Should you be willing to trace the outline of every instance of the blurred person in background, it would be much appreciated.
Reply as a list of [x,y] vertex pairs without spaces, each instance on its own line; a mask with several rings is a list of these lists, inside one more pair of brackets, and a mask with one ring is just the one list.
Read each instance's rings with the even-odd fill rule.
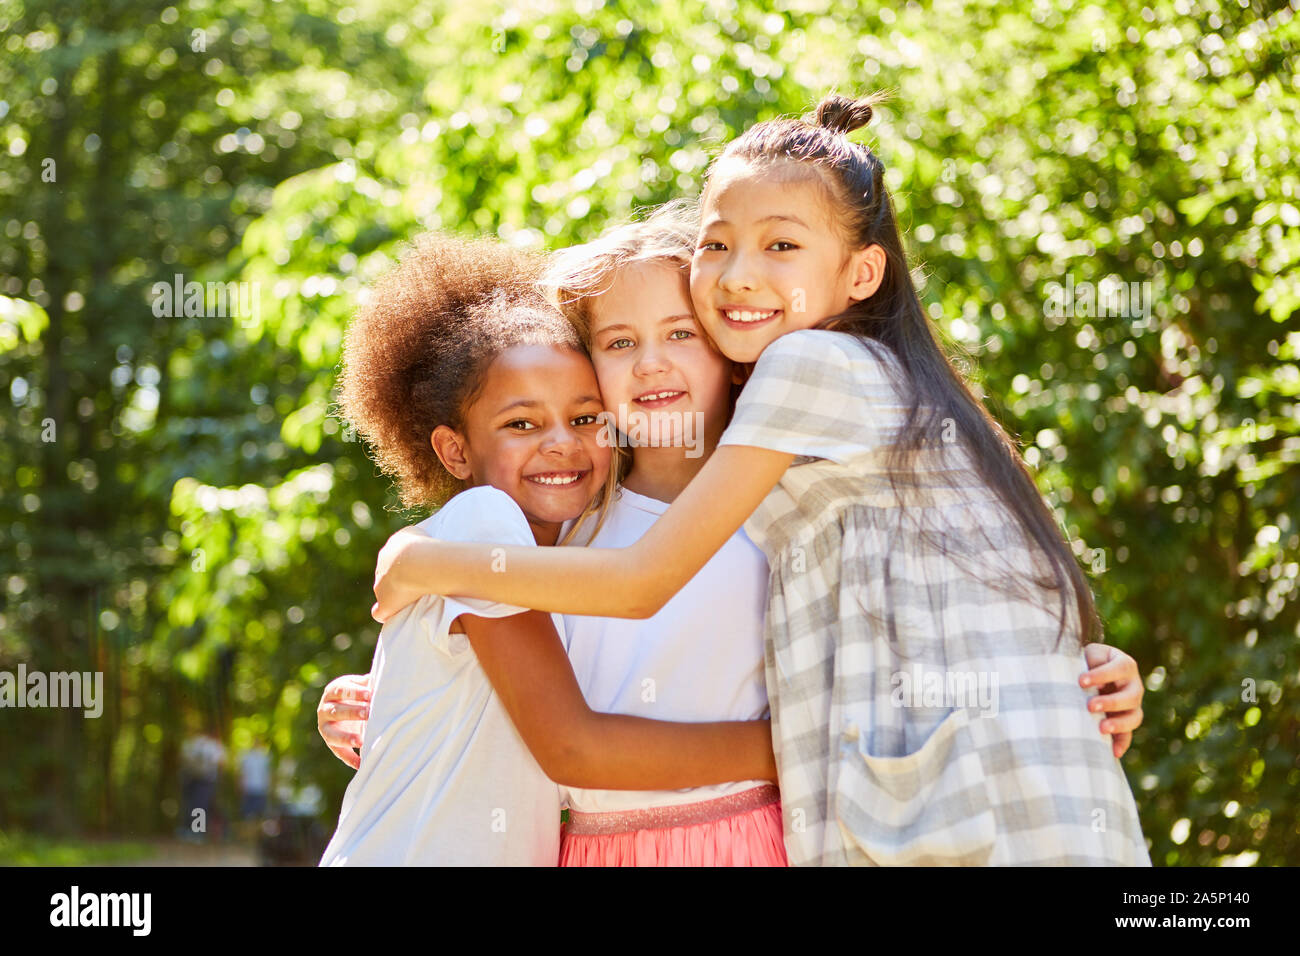
[[181,759],[183,817],[178,834],[184,839],[194,842],[204,842],[207,837],[220,771],[227,761],[227,751],[214,730],[210,729],[202,733],[191,733],[182,746]]
[[238,763],[240,798],[239,819],[247,825],[256,825],[266,814],[271,784],[271,753],[260,735],[254,738],[253,746],[240,755]]

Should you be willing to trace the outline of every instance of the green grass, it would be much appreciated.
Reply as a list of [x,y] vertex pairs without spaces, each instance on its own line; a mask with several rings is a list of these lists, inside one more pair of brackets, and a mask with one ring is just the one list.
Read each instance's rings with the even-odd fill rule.
[[143,859],[154,851],[147,842],[77,838],[62,839],[30,834],[0,831],[0,866],[70,866],[116,864]]

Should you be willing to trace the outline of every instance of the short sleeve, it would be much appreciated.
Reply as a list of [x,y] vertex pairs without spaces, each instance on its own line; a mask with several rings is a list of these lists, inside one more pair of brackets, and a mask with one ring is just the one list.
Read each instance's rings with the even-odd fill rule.
[[[485,543],[507,546],[535,546],[536,543],[522,510],[507,494],[489,485],[465,490],[450,500],[431,518],[419,525],[421,530],[441,540]],[[454,658],[470,651],[465,635],[449,633],[452,623],[464,613],[485,617],[505,617],[524,612],[527,608],[481,599],[465,597],[422,598],[422,602],[441,601],[441,613],[430,615],[431,606],[424,606],[421,623],[434,647]]]
[[732,420],[720,440],[720,444],[752,446],[841,463],[881,446],[882,425],[892,420],[901,406],[889,372],[884,345],[874,348],[846,333],[823,330],[801,330],[782,336],[764,349],[738,399]]

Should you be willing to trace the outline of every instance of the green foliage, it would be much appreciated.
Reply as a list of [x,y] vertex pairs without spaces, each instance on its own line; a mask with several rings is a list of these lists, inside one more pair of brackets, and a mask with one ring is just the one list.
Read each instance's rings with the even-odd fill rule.
[[[343,329],[363,290],[416,231],[436,227],[557,249],[647,205],[696,191],[710,155],[754,120],[806,110],[825,90],[897,90],[865,137],[885,160],[930,312],[966,358],[989,404],[1014,432],[1093,579],[1110,640],[1134,653],[1149,676],[1145,724],[1126,763],[1157,864],[1300,861],[1296,812],[1298,491],[1300,360],[1300,144],[1294,15],[1227,0],[1148,0],[1149,6],[1043,0],[1027,7],[963,0],[922,5],[542,2],[530,6],[193,0],[163,4],[0,2],[0,231],[0,377],[13,409],[0,420],[0,474],[13,475],[0,506],[0,570],[7,598],[0,634],[0,668],[103,669],[109,701],[98,722],[51,711],[4,714],[30,742],[0,766],[0,825],[141,833],[175,824],[177,753],[188,719],[214,719],[238,748],[262,732],[298,784],[320,784],[331,816],[349,776],[315,736],[314,706],[329,676],[366,669],[378,627],[367,618],[375,551],[407,517],[330,406]],[[153,284],[184,280],[248,282],[257,304],[239,316],[157,316]],[[1120,316],[1084,309],[1083,289],[1149,283]]]
[[151,847],[147,844],[135,841],[62,841],[29,834],[11,834],[0,832],[0,866],[72,866],[117,865],[139,861],[150,856]]

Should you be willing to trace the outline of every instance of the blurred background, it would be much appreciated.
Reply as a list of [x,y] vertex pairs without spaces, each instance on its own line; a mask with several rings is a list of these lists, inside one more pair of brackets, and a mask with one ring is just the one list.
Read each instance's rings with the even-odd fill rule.
[[[1156,864],[1300,864],[1297,805],[1300,660],[1300,416],[1300,87],[1294,6],[1250,0],[836,2],[545,0],[521,3],[382,0],[0,1],[0,672],[102,672],[102,710],[0,708],[0,862],[309,862],[314,841],[331,831],[350,772],[317,737],[314,709],[328,678],[368,669],[378,628],[368,615],[375,555],[388,534],[411,520],[332,408],[342,334],[365,286],[390,266],[404,239],[433,227],[555,250],[653,203],[696,192],[709,157],[753,121],[806,110],[825,92],[896,91],[862,138],[884,158],[928,310],[962,352],[990,407],[1015,434],[1092,578],[1110,641],[1134,654],[1147,678],[1146,721],[1125,761]],[[1114,309],[1117,288],[1142,290]]]

